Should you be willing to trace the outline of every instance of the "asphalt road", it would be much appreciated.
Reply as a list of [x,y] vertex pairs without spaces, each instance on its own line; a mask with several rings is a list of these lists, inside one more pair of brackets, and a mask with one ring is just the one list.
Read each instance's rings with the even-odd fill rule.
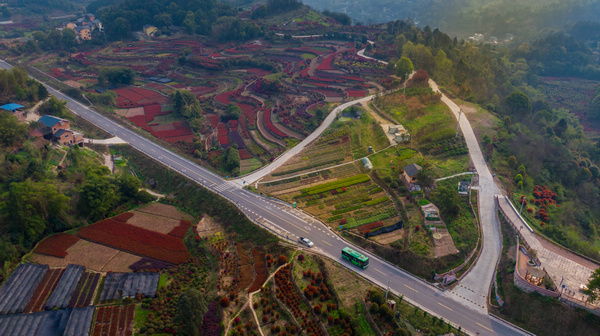
[[[228,199],[239,207],[249,218],[262,224],[283,236],[295,240],[300,236],[307,237],[316,244],[312,249],[331,258],[350,270],[383,287],[387,286],[388,280],[392,292],[398,295],[404,295],[404,299],[419,306],[430,313],[442,318],[472,335],[523,335],[527,334],[489,315],[484,311],[476,310],[460,303],[462,299],[451,293],[442,291],[371,254],[345,241],[321,223],[284,203],[257,195],[239,187],[237,183],[228,181],[200,166],[162,147],[98,113],[48,86],[49,92],[59,98],[67,101],[67,107],[74,113],[86,119],[101,128],[128,142],[132,146],[163,164]],[[362,270],[341,259],[341,249],[347,245],[371,258],[368,269]],[[7,69],[12,66],[0,60],[0,68]]]

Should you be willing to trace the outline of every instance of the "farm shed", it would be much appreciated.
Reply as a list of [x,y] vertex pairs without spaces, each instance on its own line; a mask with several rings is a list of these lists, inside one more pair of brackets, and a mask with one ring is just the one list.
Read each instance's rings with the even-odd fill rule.
[[62,309],[29,314],[9,315],[0,317],[0,334],[4,336],[42,335],[49,336],[61,336],[65,335],[74,336],[88,336],[94,312],[94,307],[87,307],[76,309]]
[[21,313],[31,298],[35,290],[48,270],[50,268],[46,265],[28,264],[20,264],[17,268],[11,275],[0,290],[0,314],[10,314]]
[[1,109],[12,112],[19,112],[20,110],[20,109],[24,108],[24,106],[19,104],[11,103],[0,106],[0,110]]
[[361,160],[365,168],[365,169],[369,170],[373,169],[373,166],[370,160],[366,157],[365,157],[361,159]]
[[159,273],[139,272],[141,273],[109,273],[106,277],[103,290],[100,296],[100,302],[111,300],[115,300],[120,298],[133,297],[137,294],[141,294],[147,297],[154,297],[157,289],[159,278]]
[[57,286],[50,296],[45,306],[46,309],[62,308],[66,308],[72,296],[76,286],[85,270],[84,266],[69,264],[66,269]]

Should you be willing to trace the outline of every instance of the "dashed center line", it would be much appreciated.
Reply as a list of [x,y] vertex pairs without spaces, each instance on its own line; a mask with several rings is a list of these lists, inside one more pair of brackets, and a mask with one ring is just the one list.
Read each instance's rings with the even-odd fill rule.
[[322,241],[322,242],[330,246],[331,247],[333,246],[329,243],[323,240]]
[[376,268],[374,268],[376,271],[384,275],[387,275],[385,273],[381,271]]
[[476,324],[486,329],[491,332],[493,332],[493,330],[489,329],[491,328],[486,327],[479,323]]
[[438,304],[451,311],[452,311],[454,310],[438,302]]
[[418,291],[407,285],[403,285],[406,287],[417,293],[418,293]]

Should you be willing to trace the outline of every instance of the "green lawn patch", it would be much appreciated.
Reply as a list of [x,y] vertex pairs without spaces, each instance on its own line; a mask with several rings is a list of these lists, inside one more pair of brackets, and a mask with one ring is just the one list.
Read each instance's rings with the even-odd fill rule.
[[261,167],[262,167],[262,165],[261,161],[256,158],[251,158],[249,159],[241,160],[240,165],[240,170],[241,174],[245,174],[253,171]]

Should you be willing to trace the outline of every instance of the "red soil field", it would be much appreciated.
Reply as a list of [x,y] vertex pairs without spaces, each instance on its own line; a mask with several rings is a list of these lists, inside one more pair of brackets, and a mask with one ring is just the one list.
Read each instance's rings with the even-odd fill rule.
[[73,235],[65,233],[60,233],[47,238],[39,243],[34,250],[35,253],[43,254],[57,257],[62,258],[66,257],[68,253],[65,251],[70,247],[78,241],[79,241],[79,238]]
[[128,252],[152,258],[177,264],[184,262],[189,259],[190,255],[185,246],[182,240],[169,235],[159,233],[121,222],[110,219],[107,219],[80,229],[78,236],[84,239]]
[[240,149],[239,151],[240,159],[249,159],[253,157],[246,149]]
[[191,225],[191,221],[183,220],[184,219],[180,220],[180,225],[172,229],[168,234],[175,237],[183,239],[188,229]]

